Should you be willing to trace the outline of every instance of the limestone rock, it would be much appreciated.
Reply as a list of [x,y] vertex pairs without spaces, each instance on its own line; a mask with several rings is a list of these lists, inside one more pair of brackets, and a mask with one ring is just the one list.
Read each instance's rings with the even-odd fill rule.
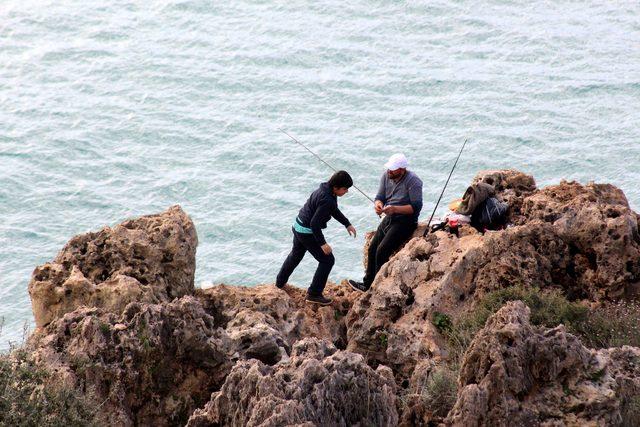
[[290,359],[269,367],[256,360],[237,363],[220,391],[212,394],[211,399],[204,409],[197,410],[189,420],[188,426],[240,425],[247,426],[318,425],[332,425],[339,426],[362,425],[395,426],[399,420],[396,410],[395,382],[389,369],[381,366],[375,371],[368,366],[362,356],[347,351],[339,351],[332,345],[317,339],[304,339],[294,345]]
[[478,333],[465,354],[460,373],[458,398],[446,421],[448,425],[464,426],[477,425],[618,425],[621,421],[621,407],[625,397],[640,392],[640,349],[628,347],[597,351],[584,348],[577,338],[565,331],[563,326],[545,330],[536,329],[529,324],[529,309],[520,300],[507,304],[487,321],[485,328]]
[[100,307],[119,314],[129,302],[142,301],[151,303],[166,301],[192,293],[194,289],[195,257],[197,238],[195,228],[191,220],[179,206],[174,206],[163,213],[126,221],[112,228],[106,227],[100,231],[74,236],[53,261],[36,268],[32,276],[29,288],[36,325],[42,327],[80,306]]
[[186,296],[170,303],[150,304],[136,302],[128,305],[122,314],[117,315],[98,308],[80,308],[54,321],[37,331],[30,341],[38,363],[57,373],[64,381],[82,389],[92,388],[101,400],[100,410],[110,421],[110,425],[172,425],[184,423],[192,411],[206,402],[211,390],[221,385],[233,364],[231,339],[217,324],[214,318],[206,313],[198,300],[192,296]]
[[628,202],[622,191],[612,185],[590,184],[584,186],[575,182],[562,182],[558,185],[548,187],[528,197],[524,200],[522,213],[528,222],[539,220],[553,225],[558,236],[568,245],[572,258],[571,271],[576,277],[576,286],[584,290],[582,297],[593,300],[618,298],[632,294],[640,285],[640,236],[638,230],[637,214],[630,209]]
[[435,313],[443,313],[453,318],[470,308],[477,299],[486,292],[516,284],[528,286],[557,286],[574,283],[566,271],[569,254],[567,245],[555,235],[550,225],[540,223],[534,227],[521,226],[494,233],[474,234],[459,238],[442,231],[429,235],[428,239],[414,238],[380,270],[369,292],[356,300],[347,317],[348,350],[369,354],[374,359],[393,368],[404,376],[410,376],[416,361],[435,356],[446,356],[446,342],[432,323]]
[[[114,425],[217,425],[327,425],[386,425],[440,422],[419,401],[409,402],[399,420],[396,392],[417,387],[448,358],[448,343],[434,324],[434,316],[456,317],[471,309],[484,293],[516,284],[560,289],[571,299],[616,299],[640,294],[639,216],[630,209],[622,192],[611,186],[566,183],[538,190],[532,177],[516,171],[483,171],[475,179],[495,184],[498,198],[509,202],[509,229],[482,234],[465,230],[457,236],[441,231],[422,237],[425,225],[382,267],[370,291],[361,295],[344,283],[327,285],[326,292],[335,302],[326,308],[305,303],[305,289],[267,285],[249,287],[219,285],[202,291],[193,288],[197,239],[193,223],[179,207],[73,238],[52,263],[36,268],[29,289],[38,328],[28,343],[39,361],[68,384],[96,390],[103,411]],[[617,424],[626,398],[640,394],[640,350],[631,347],[594,351],[585,348],[561,327],[544,331],[529,326],[527,310],[514,302],[494,316],[466,354],[461,373],[458,401],[448,420],[449,424]]]
[[327,307],[312,306],[304,302],[305,290],[289,287],[282,291],[271,284],[254,288],[219,285],[173,301],[155,303],[139,302],[129,303],[120,314],[100,308],[81,307],[37,330],[30,340],[30,345],[37,357],[37,362],[57,373],[60,380],[79,388],[94,388],[97,396],[105,401],[99,410],[115,425],[173,425],[184,423],[193,410],[204,405],[214,389],[219,389],[234,364],[239,361],[253,359],[272,365],[289,359],[296,342],[310,336],[322,338],[327,346],[346,346],[346,331],[344,315],[349,308],[355,293],[346,286],[328,285],[326,293],[334,298],[334,305]]
[[342,349],[346,348],[346,331],[345,316],[358,294],[344,283],[340,285],[328,284],[324,293],[334,300],[331,306],[322,307],[305,303],[306,290],[289,286],[279,289],[272,285],[264,285],[252,287],[218,285],[201,291],[199,295],[210,312],[216,314],[236,343],[238,348],[252,353],[254,349],[262,348],[257,358],[270,365],[278,361],[284,353],[290,353],[291,347],[296,341],[306,337],[315,337],[323,339]]
[[640,246],[637,242],[638,216],[630,210],[622,193],[616,187],[567,183],[537,191],[532,177],[515,171],[488,171],[479,174],[476,180],[488,180],[496,184],[497,196],[518,207],[510,214],[517,225],[498,231],[484,233],[460,233],[460,238],[441,230],[426,237],[414,237],[381,268],[370,290],[355,301],[347,317],[347,349],[367,355],[373,360],[392,367],[402,378],[410,378],[414,365],[422,359],[436,356],[447,357],[446,343],[432,323],[435,313],[441,313],[453,319],[473,307],[474,303],[487,292],[515,285],[560,289],[570,299],[585,299],[596,301],[633,295],[640,293]]

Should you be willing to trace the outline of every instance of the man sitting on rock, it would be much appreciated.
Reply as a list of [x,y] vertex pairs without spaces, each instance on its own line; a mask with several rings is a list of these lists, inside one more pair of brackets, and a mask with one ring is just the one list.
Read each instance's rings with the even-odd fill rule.
[[379,215],[383,213],[386,215],[378,227],[368,249],[366,272],[362,282],[349,279],[349,283],[353,289],[364,292],[369,289],[377,273],[395,251],[411,237],[417,226],[418,217],[422,207],[422,182],[416,174],[407,170],[408,162],[404,154],[393,154],[385,165],[387,170],[381,178],[380,185],[374,204],[375,213]]
[[323,305],[330,305],[332,300],[323,296],[323,292],[330,272],[335,262],[331,247],[325,240],[322,231],[327,226],[327,222],[333,217],[347,228],[348,233],[356,238],[356,230],[338,208],[337,197],[341,197],[346,194],[353,183],[352,179],[346,171],[337,171],[328,182],[322,183],[318,189],[313,192],[305,204],[300,210],[293,226],[293,248],[283,264],[277,277],[275,285],[279,288],[283,288],[294,270],[299,264],[308,250],[319,263],[306,297],[307,302]]

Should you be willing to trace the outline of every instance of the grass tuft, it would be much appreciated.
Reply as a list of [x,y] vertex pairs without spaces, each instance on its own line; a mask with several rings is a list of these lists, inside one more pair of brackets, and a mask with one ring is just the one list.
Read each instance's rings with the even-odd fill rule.
[[421,398],[426,408],[436,417],[446,417],[449,412],[453,407],[456,401],[457,391],[456,379],[457,375],[452,371],[444,367],[437,367],[430,374],[421,392]]

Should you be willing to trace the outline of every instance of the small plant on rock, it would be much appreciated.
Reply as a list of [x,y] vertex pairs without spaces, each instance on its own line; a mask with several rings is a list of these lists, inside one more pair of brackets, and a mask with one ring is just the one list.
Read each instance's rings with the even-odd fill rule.
[[457,389],[456,380],[456,376],[454,372],[445,367],[436,367],[429,375],[420,393],[420,397],[427,410],[431,411],[434,416],[439,417],[445,417],[452,408],[456,401]]
[[619,347],[625,345],[640,347],[640,305],[634,301],[620,301],[612,303],[607,302],[596,308],[591,310],[588,316],[580,321],[572,323],[569,328],[571,332],[580,336],[585,346],[592,348],[602,348]]
[[476,334],[485,324],[487,319],[509,301],[521,300],[531,309],[531,323],[540,327],[551,328],[563,324],[569,332],[579,337],[582,343],[589,348],[600,348],[619,347],[623,345],[640,347],[640,306],[637,302],[621,301],[614,303],[606,302],[595,308],[591,308],[578,302],[569,301],[559,290],[543,290],[533,287],[514,286],[487,293],[478,302],[472,311],[462,316],[454,323],[440,313],[435,313],[432,322],[450,343],[450,364],[455,368],[459,365],[466,350]]
[[383,331],[379,333],[379,335],[380,345],[385,348],[388,346],[388,336],[386,331]]
[[110,331],[110,327],[108,324],[104,323],[100,323],[100,329],[103,334],[103,335],[108,336]]
[[432,319],[432,324],[437,328],[440,333],[447,333],[451,331],[453,326],[453,323],[451,319],[447,314],[435,311],[433,314]]

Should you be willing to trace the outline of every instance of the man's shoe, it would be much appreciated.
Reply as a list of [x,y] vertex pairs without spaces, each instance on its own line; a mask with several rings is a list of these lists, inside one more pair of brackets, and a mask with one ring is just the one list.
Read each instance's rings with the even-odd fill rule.
[[317,295],[311,295],[307,294],[306,300],[307,302],[317,304],[323,306],[327,306],[331,304],[332,300],[321,295],[315,296]]
[[348,282],[351,287],[355,290],[360,292],[364,292],[368,291],[369,287],[365,286],[363,282],[359,282],[354,280],[349,279]]
[[286,283],[281,284],[275,283],[275,286],[279,289],[283,289],[286,285]]

